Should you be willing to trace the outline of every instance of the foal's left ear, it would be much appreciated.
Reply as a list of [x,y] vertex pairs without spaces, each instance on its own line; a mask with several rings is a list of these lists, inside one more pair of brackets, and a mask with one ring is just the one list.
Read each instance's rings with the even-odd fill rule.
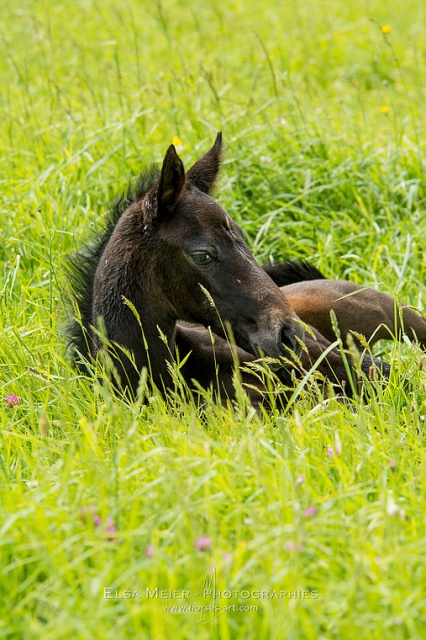
[[160,217],[164,214],[171,213],[175,208],[178,202],[180,196],[185,185],[185,172],[183,164],[176,152],[174,145],[170,145],[166,153],[161,170],[157,191],[158,215]]
[[222,134],[220,131],[217,135],[216,140],[213,146],[203,157],[199,159],[187,173],[187,180],[201,191],[205,193],[210,193],[214,186],[218,173],[221,159],[222,141]]

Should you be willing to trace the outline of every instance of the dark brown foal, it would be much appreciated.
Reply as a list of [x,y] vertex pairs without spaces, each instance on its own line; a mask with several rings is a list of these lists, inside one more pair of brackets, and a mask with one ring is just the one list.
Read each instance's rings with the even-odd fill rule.
[[[294,383],[294,377],[315,366],[331,383],[352,390],[352,378],[347,369],[348,361],[333,344],[336,339],[330,316],[333,309],[344,343],[348,333],[363,334],[371,344],[380,338],[401,337],[404,333],[426,346],[426,320],[407,307],[397,307],[392,297],[346,282],[325,280],[318,270],[306,263],[282,263],[260,267],[251,253],[239,228],[226,212],[211,196],[220,166],[223,136],[219,133],[212,148],[186,172],[172,144],[167,151],[161,169],[147,172],[128,193],[113,205],[106,227],[92,245],[88,245],[73,258],[70,276],[72,309],[68,332],[72,354],[77,366],[85,371],[88,363],[98,360],[108,365],[114,384],[130,397],[136,396],[141,372],[148,368],[151,381],[166,395],[172,384],[168,362],[176,346],[182,360],[190,354],[182,368],[185,378],[196,387],[214,385],[221,395],[234,396],[233,377],[235,366],[252,363],[263,354],[271,359],[276,374],[288,388]],[[266,388],[242,367],[242,376],[254,402],[260,401]],[[365,354],[361,366],[366,375],[375,364],[386,374],[389,366]],[[234,355],[224,337],[226,322],[231,328],[238,346]],[[209,326],[218,336],[213,349],[209,330]]]

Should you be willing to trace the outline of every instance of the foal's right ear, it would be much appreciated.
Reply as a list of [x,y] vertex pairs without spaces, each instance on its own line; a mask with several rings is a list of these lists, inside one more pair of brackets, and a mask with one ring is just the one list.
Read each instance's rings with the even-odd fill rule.
[[163,163],[157,190],[158,217],[172,213],[177,204],[185,184],[185,172],[183,164],[176,152],[174,145],[170,145],[166,153]]

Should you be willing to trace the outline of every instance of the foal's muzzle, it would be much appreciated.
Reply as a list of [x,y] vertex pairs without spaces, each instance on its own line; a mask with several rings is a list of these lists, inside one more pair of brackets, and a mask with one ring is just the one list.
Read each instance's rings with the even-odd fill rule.
[[274,323],[274,326],[266,325],[258,329],[250,336],[250,340],[253,352],[259,357],[262,355],[273,358],[279,358],[284,357],[291,360],[294,355],[300,356],[302,351],[302,344],[304,341],[305,332],[299,320],[294,317],[286,321]]

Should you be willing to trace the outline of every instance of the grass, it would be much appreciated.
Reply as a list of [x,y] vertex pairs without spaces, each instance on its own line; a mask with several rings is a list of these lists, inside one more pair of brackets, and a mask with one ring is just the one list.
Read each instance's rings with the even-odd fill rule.
[[[424,638],[426,631],[426,537],[425,374],[421,352],[414,344],[380,346],[392,366],[390,384],[372,394],[369,402],[326,400],[309,388],[302,391],[291,412],[256,415],[241,395],[234,407],[217,407],[207,395],[204,413],[179,391],[166,402],[155,395],[146,406],[126,405],[75,373],[67,360],[62,333],[65,259],[101,220],[106,204],[144,164],[161,160],[174,135],[182,141],[181,155],[187,166],[210,146],[218,129],[224,132],[227,152],[217,198],[244,229],[257,259],[308,258],[329,276],[375,285],[424,311],[426,260],[424,145],[425,114],[424,6],[417,1],[359,2],[317,1],[192,3],[186,0],[148,3],[79,0],[54,2],[2,3],[0,74],[1,295],[0,570],[0,638],[236,638]],[[212,605],[220,607],[214,620],[194,609]],[[193,606],[188,612],[166,611],[165,606]],[[216,602],[202,588],[222,591]],[[7,406],[10,394],[17,394],[20,404]]]

